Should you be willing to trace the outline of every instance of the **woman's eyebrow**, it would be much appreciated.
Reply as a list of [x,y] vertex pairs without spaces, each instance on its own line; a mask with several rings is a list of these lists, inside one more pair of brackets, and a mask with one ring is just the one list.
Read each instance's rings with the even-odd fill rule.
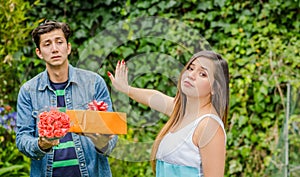
[[205,67],[201,65],[199,66],[204,70],[208,71],[209,70]]
[[[197,64],[198,65],[200,65],[200,68],[204,70],[208,71],[208,68],[202,65],[200,61],[194,60],[196,61],[194,61],[190,64],[195,66]],[[194,62],[198,62],[196,64]]]

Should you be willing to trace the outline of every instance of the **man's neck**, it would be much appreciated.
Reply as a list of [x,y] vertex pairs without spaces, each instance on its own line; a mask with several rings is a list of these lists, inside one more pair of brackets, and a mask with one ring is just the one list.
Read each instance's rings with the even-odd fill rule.
[[58,67],[47,67],[48,74],[51,81],[55,83],[59,83],[66,82],[68,79],[68,65],[64,66]]

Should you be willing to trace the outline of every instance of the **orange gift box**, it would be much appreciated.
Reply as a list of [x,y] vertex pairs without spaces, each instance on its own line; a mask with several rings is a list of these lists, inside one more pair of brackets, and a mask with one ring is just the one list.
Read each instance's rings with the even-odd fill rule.
[[126,113],[116,112],[93,111],[91,111],[93,110],[66,110],[66,114],[70,117],[71,126],[69,130],[69,132],[80,133],[90,133],[111,134],[126,134],[127,132]]

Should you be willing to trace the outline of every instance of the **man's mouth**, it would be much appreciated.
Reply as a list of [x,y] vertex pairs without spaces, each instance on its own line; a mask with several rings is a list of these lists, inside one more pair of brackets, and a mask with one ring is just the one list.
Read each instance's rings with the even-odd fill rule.
[[55,56],[51,57],[51,59],[57,59],[61,57],[59,56]]

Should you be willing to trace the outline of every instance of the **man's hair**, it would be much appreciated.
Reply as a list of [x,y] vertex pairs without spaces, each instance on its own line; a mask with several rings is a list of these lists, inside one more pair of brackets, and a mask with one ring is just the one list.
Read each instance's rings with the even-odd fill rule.
[[68,24],[62,22],[58,22],[50,20],[45,20],[45,21],[32,31],[31,36],[32,34],[32,39],[35,44],[37,48],[40,48],[40,37],[41,35],[52,31],[57,29],[61,29],[63,32],[67,42],[71,34],[71,32],[70,28]]

